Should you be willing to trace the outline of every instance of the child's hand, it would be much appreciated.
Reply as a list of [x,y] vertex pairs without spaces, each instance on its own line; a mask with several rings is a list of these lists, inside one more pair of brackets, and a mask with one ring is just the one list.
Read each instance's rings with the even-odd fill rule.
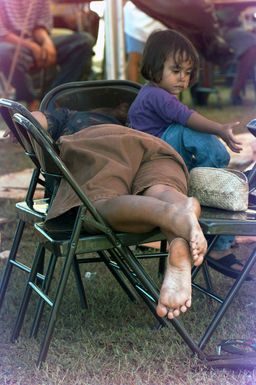
[[221,137],[226,143],[233,152],[239,153],[242,149],[242,142],[238,141],[236,138],[236,137],[233,132],[234,128],[240,124],[240,122],[234,122],[236,123],[231,123],[223,124],[222,127],[222,131],[220,135]]

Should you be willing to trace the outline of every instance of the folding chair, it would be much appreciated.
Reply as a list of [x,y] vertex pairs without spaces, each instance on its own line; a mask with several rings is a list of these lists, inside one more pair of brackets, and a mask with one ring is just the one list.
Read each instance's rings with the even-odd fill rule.
[[[18,256],[18,253],[26,225],[32,225],[37,221],[41,221],[45,219],[50,199],[48,198],[35,199],[34,197],[38,185],[45,187],[45,181],[40,170],[40,165],[32,147],[30,139],[25,130],[21,130],[17,131],[15,123],[12,118],[13,114],[19,112],[28,117],[36,124],[36,121],[27,109],[19,103],[8,99],[0,98],[0,110],[2,117],[10,130],[10,132],[23,148],[26,155],[30,158],[34,165],[34,168],[24,201],[16,203],[16,209],[18,221],[14,237],[0,285],[0,309],[2,306],[12,272],[14,266],[16,268],[29,274],[30,268],[26,261],[28,256]],[[76,278],[82,307],[87,308],[87,303],[78,266],[76,265],[76,261],[74,258],[74,266],[73,266]],[[43,273],[44,257],[44,249],[42,248],[39,255],[40,261],[40,267],[36,278],[43,283],[45,277]]]
[[[23,263],[17,261],[17,250],[22,237],[25,224],[45,219],[49,201],[49,197],[42,200],[33,200],[33,194],[38,180],[44,185],[44,180],[33,178],[31,184],[28,202],[20,202],[16,205],[21,218],[18,225],[18,229],[22,227],[14,239],[13,246],[9,256],[1,284],[1,302],[3,302],[4,297],[9,281],[13,266],[17,267],[29,273],[31,268]],[[84,90],[80,100],[81,100],[85,106],[86,95],[88,100],[87,107],[88,108],[88,102],[94,107],[102,106],[103,102],[107,106],[119,104],[121,102],[130,104],[138,92],[139,85],[130,83],[120,85],[115,82],[101,82],[97,83],[98,88],[96,96],[94,93],[96,86],[90,83],[79,82],[79,87]],[[36,166],[36,176],[42,175],[39,163],[32,147],[30,139],[25,131],[21,127],[17,131],[15,122],[12,119],[14,112],[20,112],[37,126],[37,122],[27,109],[18,103],[5,99],[1,99],[2,114],[9,128],[23,147],[27,155],[31,157]],[[52,264],[44,275],[40,272],[43,270],[43,259],[40,253],[44,254],[44,249],[42,246],[37,253],[36,257],[40,262],[37,273],[37,280],[41,279],[45,292],[50,288],[51,276],[49,271],[53,272],[56,261],[51,255]],[[83,307],[87,307],[87,305],[82,283],[79,267],[77,263],[76,257],[74,257],[73,265],[81,299],[81,303]],[[69,102],[74,100],[71,94],[70,89],[76,90],[77,82],[75,85],[61,86],[59,90],[54,90],[47,99],[51,101],[55,98],[56,103],[55,94],[63,96],[63,90],[69,89],[67,100]],[[126,284],[119,277],[118,270],[109,264],[109,268],[129,296],[131,300],[135,300],[134,294],[128,289]],[[39,321],[43,308],[41,303],[40,308],[37,312],[37,320],[31,330],[31,336],[34,336],[37,332]],[[35,207],[37,207],[37,203],[44,206],[44,210],[39,217]],[[107,89],[107,95],[99,101],[98,94],[101,93],[103,88]],[[56,170],[53,171],[48,169],[48,175],[54,173],[53,180],[59,179]],[[85,259],[80,259],[79,263],[90,262],[90,258]],[[97,261],[101,262],[102,258],[99,253],[98,259],[93,258],[93,262]],[[158,257],[165,257],[167,252],[161,252]],[[139,257],[152,257],[151,253]],[[164,240],[162,247],[163,251],[166,244]],[[56,108],[53,102],[50,107]],[[51,143],[51,137],[47,138]],[[57,101],[57,105],[61,102]]]
[[[45,216],[48,199],[34,199],[35,192],[38,185],[44,186],[44,180],[40,173],[40,166],[35,155],[28,136],[25,131],[21,132],[19,135],[12,120],[12,117],[15,112],[19,112],[26,116],[27,116],[27,109],[19,103],[7,99],[1,98],[0,101],[0,114],[10,130],[10,132],[23,148],[26,154],[31,160],[34,165],[34,168],[24,201],[16,203],[16,208],[18,219],[18,223],[4,273],[1,281],[0,292],[0,307],[1,309],[13,267],[16,267],[24,271],[29,272],[30,268],[23,262],[17,260],[17,255],[20,244],[25,228],[26,224],[32,224],[36,221],[40,220],[44,220]],[[42,279],[41,274],[40,277]]]
[[[47,139],[47,136],[40,133],[30,121],[21,115],[15,114],[14,119],[29,130],[30,134],[40,147],[40,156],[47,157],[47,162],[41,162],[42,169],[46,174],[50,159],[58,167],[61,174],[70,184],[78,196],[81,200],[81,204],[75,217],[70,223],[62,218],[61,220],[46,229],[45,224],[41,223],[35,225],[36,230],[40,233],[42,239],[38,249],[44,247],[54,253],[54,261],[59,257],[66,257],[56,293],[55,298],[49,298],[46,291],[36,285],[36,277],[38,270],[38,264],[39,260],[36,254],[23,299],[12,335],[13,341],[18,337],[26,311],[31,292],[33,290],[40,295],[39,307],[35,319],[33,329],[37,332],[39,321],[40,323],[42,301],[45,301],[52,309],[42,346],[40,352],[38,363],[39,365],[45,359],[53,330],[57,312],[61,301],[66,283],[74,256],[96,252],[125,290],[131,299],[136,299],[135,294],[127,284],[125,277],[130,281],[135,291],[144,297],[149,304],[152,311],[154,311],[151,295],[146,292],[137,277],[136,270],[136,258],[127,263],[133,254],[129,247],[137,244],[164,239],[163,235],[156,230],[147,234],[116,234],[107,226],[78,185],[64,164],[58,156],[57,152]],[[82,221],[86,221],[96,227],[103,234],[94,236],[81,232]],[[152,288],[156,291],[155,286],[152,281]],[[88,214],[92,214],[92,220]],[[91,257],[89,261],[94,261]],[[52,264],[53,257],[50,262]]]
[[[41,246],[54,252],[55,257],[64,257],[64,264],[57,290],[52,298],[41,288],[36,285],[36,277],[38,270],[38,261],[35,257],[12,336],[13,341],[18,337],[29,302],[31,291],[35,291],[40,296],[38,308],[34,321],[34,331],[38,330],[42,309],[42,303],[46,303],[51,307],[51,311],[40,350],[38,361],[39,366],[45,360],[54,328],[55,321],[64,292],[65,287],[74,255],[85,254],[95,252],[99,255],[108,268],[118,272],[118,278],[132,300],[134,293],[140,296],[161,326],[174,326],[177,331],[191,350],[206,362],[217,359],[216,357],[205,353],[205,347],[231,303],[255,262],[256,254],[256,247],[252,252],[244,266],[243,270],[223,299],[214,292],[210,283],[206,288],[194,284],[200,291],[219,304],[219,308],[198,342],[190,335],[182,323],[181,318],[172,320],[158,317],[155,310],[159,294],[159,290],[156,284],[142,265],[130,246],[137,245],[151,241],[164,240],[163,235],[156,230],[149,234],[121,234],[113,232],[106,224],[81,190],[47,138],[45,134],[41,132],[33,122],[21,114],[14,114],[14,120],[18,123],[17,127],[23,127],[28,131],[32,139],[41,149],[41,161],[46,157],[55,165],[62,177],[66,179],[81,201],[81,205],[70,227],[64,226],[63,222],[55,224],[55,228],[46,228],[44,223],[35,223],[35,228],[38,233]],[[200,220],[204,233],[213,236],[213,241],[209,244],[208,255],[211,250],[215,241],[219,235],[256,235],[256,212],[253,208],[244,213],[233,213],[215,209],[208,209],[204,208]],[[75,90],[71,91],[71,83],[60,97],[52,104],[45,99],[42,103],[42,108],[60,105],[73,101],[75,97]],[[90,235],[80,231],[82,220],[92,224],[101,231],[101,235]],[[192,277],[194,281],[201,268],[193,269]],[[202,267],[205,275],[208,275],[207,262]],[[41,166],[47,173],[47,164],[41,162]],[[84,100],[78,94],[76,100]],[[255,176],[255,166],[251,174]],[[93,219],[87,217],[89,211]]]
[[[30,267],[24,263],[23,257],[22,262],[17,260],[18,249],[23,235],[26,224],[33,224],[35,221],[44,220],[46,215],[49,203],[49,191],[46,191],[45,198],[41,199],[34,199],[34,194],[38,184],[43,185],[48,190],[43,176],[40,171],[40,166],[26,131],[22,130],[17,131],[12,117],[15,112],[19,112],[30,119],[34,124],[37,124],[34,118],[24,106],[17,102],[2,98],[0,100],[0,110],[2,117],[9,128],[11,133],[24,149],[26,154],[32,161],[35,167],[27,192],[25,201],[16,203],[17,213],[19,220],[13,242],[1,281],[0,292],[0,307],[1,309],[11,274],[14,266],[29,273]],[[62,106],[85,111],[93,108],[113,106],[114,107],[121,102],[129,105],[134,99],[140,87],[138,84],[129,82],[107,81],[100,82],[75,82],[57,87],[47,94],[42,103],[41,109],[50,111],[54,110],[57,106]],[[74,270],[80,296],[81,306],[87,308],[87,303],[78,266],[74,260]],[[163,272],[164,266],[164,259],[161,258],[159,270]],[[165,241],[161,246],[161,250],[167,249]],[[54,173],[55,188],[57,188],[56,176]],[[41,280],[45,279],[42,274],[38,274]],[[43,271],[43,257],[41,263]],[[98,95],[102,95],[101,99]],[[163,256],[167,253],[162,253]]]
[[[41,112],[54,112],[55,109],[59,107],[65,107],[71,110],[82,111],[88,111],[99,108],[115,108],[121,105],[128,106],[132,103],[140,89],[141,85],[134,82],[123,80],[100,80],[96,81],[85,81],[67,83],[54,88],[46,94],[41,103],[40,108]],[[160,244],[160,252],[158,253],[159,261],[159,275],[164,274],[165,266],[166,249],[167,243],[164,239]],[[145,258],[149,258],[153,255],[150,253],[146,254],[144,251],[143,255]],[[125,123],[120,120],[121,125]]]

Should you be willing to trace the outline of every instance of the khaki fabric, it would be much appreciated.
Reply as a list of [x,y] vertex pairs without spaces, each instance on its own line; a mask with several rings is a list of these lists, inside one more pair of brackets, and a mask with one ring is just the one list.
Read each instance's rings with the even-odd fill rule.
[[[187,194],[187,186],[188,174],[185,164],[179,154],[170,146],[160,139],[150,135],[122,126],[111,124],[104,124],[86,128],[72,135],[61,137],[59,141],[60,156],[81,188],[92,202],[103,199],[109,199],[117,196],[131,194],[141,194],[146,188],[156,184],[163,184],[172,186],[182,193]],[[59,188],[53,203],[48,213],[47,220],[58,216],[79,205],[80,201],[67,182],[63,179],[60,184]]]

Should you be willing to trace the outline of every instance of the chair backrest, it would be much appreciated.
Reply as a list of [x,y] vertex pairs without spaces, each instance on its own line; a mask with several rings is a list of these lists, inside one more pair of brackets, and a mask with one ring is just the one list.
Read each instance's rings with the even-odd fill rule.
[[33,163],[35,167],[28,187],[25,199],[27,206],[34,212],[36,211],[33,207],[34,194],[38,185],[45,187],[45,181],[40,172],[40,164],[36,155],[27,131],[21,127],[18,131],[16,125],[13,119],[13,115],[18,112],[29,118],[36,124],[38,123],[31,114],[27,109],[27,108],[18,102],[9,99],[1,98],[0,101],[0,112],[3,119],[10,131],[15,140],[21,145],[24,150],[26,155],[30,158]]
[[[82,111],[90,111],[99,108],[110,108],[114,109],[118,107],[127,105],[129,107],[135,98],[141,87],[141,85],[133,82],[122,80],[100,80],[96,81],[85,81],[68,83],[58,86],[50,91],[43,99],[40,106],[40,110],[43,112],[52,112],[59,107],[66,107],[71,110]],[[120,123],[124,123],[122,120]]]
[[25,130],[22,130],[18,133],[16,129],[15,123],[12,118],[13,114],[17,112],[21,113],[25,116],[27,116],[31,113],[21,104],[12,100],[1,98],[0,101],[0,112],[2,117],[10,131],[14,137],[20,144],[24,149],[27,154],[35,164],[38,168],[37,158],[34,156],[34,151],[27,133]]
[[[85,112],[98,109],[110,109],[115,110],[119,113],[117,118],[120,122],[120,124],[125,124],[127,117],[128,108],[137,95],[141,87],[140,84],[124,80],[99,80],[97,81],[83,81],[66,83],[56,87],[47,93],[41,102],[40,109],[43,113],[48,113],[53,114],[57,108],[67,108],[74,111],[81,111]],[[47,181],[49,196],[51,193],[51,184],[50,177],[48,177]],[[47,162],[48,154],[44,154],[41,158],[41,162]]]
[[[111,236],[112,232],[82,190],[68,169],[59,156],[58,151],[55,145],[49,141],[47,132],[38,128],[31,120],[19,113],[15,113],[12,118],[16,123],[16,128],[18,132],[20,131],[26,130],[31,140],[31,142],[39,154],[38,160],[41,166],[42,173],[46,175],[55,176],[58,182],[62,177],[66,180],[80,200],[80,207],[84,207],[91,215],[90,222],[94,227],[100,231],[107,232]],[[55,174],[51,171],[55,169]]]
[[[38,130],[43,132],[45,131],[39,123],[34,117],[28,109],[20,103],[12,100],[1,98],[0,101],[0,112],[5,122],[13,135],[21,145],[24,148],[25,152],[30,158],[38,169],[41,167],[34,149],[33,144],[26,130],[21,126],[17,127],[15,120],[13,120],[13,115],[18,112],[28,119],[36,126]],[[54,142],[50,136],[46,134],[46,139],[53,145],[55,145]]]

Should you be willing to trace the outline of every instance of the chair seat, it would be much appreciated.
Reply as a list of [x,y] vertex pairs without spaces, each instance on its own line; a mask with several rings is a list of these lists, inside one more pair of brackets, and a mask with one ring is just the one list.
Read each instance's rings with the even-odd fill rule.
[[228,235],[238,235],[242,236],[244,235],[251,236],[255,235],[256,221],[256,211],[251,209],[244,212],[235,212],[218,209],[203,207],[200,219],[200,224],[203,230],[204,234],[215,235],[223,234]]
[[48,208],[49,198],[44,198],[42,199],[37,199],[33,200],[30,205],[27,201],[23,201],[16,203],[16,208],[18,215],[19,219],[23,220],[30,223],[33,223],[37,221],[44,220],[46,215],[47,210]]
[[[60,223],[55,222],[51,225],[49,220],[47,227],[44,222],[38,223],[35,224],[35,227],[44,239],[47,239],[46,248],[53,251],[53,247],[61,246],[63,253],[67,252],[67,249],[70,243],[70,240],[73,227],[72,222]],[[85,232],[81,234],[79,239],[79,243],[76,250],[76,254],[84,253],[97,252],[100,250],[104,250],[108,249],[113,248],[113,243],[108,239],[107,235],[102,234],[98,235],[91,235]],[[157,229],[151,232],[143,234],[123,233],[116,233],[117,238],[126,246],[133,245],[137,245],[143,243],[147,243],[156,241],[160,241],[165,239],[164,235]]]

